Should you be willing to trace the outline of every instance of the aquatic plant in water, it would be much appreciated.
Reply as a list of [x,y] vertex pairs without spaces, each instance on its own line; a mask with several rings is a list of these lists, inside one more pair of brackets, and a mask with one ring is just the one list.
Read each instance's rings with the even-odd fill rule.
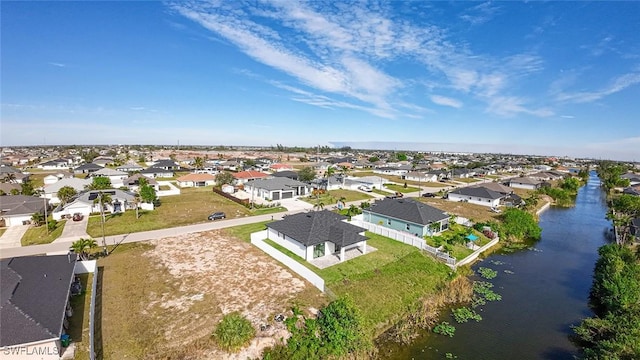
[[453,309],[452,314],[457,323],[465,323],[469,321],[470,320],[474,320],[478,322],[482,320],[482,317],[473,310],[466,307],[461,307],[463,308]]
[[456,328],[452,325],[445,321],[443,321],[443,322],[437,325],[433,328],[433,332],[438,334],[445,335],[451,337],[453,337],[455,333]]
[[488,279],[492,279],[496,277],[497,275],[497,271],[494,270],[489,268],[481,267],[478,270],[478,272],[482,278]]

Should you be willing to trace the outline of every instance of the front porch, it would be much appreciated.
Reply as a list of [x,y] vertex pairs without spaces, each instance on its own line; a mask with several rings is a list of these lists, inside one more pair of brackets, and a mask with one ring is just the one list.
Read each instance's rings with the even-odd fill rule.
[[331,266],[341,263],[372,252],[377,250],[377,249],[365,243],[365,252],[363,252],[359,246],[347,249],[345,249],[344,254],[344,261],[340,261],[340,253],[337,253],[317,258],[309,261],[313,265],[320,269],[324,269]]

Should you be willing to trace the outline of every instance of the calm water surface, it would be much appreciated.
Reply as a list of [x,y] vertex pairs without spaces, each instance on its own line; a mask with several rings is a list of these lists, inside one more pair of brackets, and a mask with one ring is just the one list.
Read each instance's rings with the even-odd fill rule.
[[502,295],[502,301],[488,303],[476,309],[483,317],[483,321],[458,324],[447,314],[443,314],[443,319],[457,326],[455,336],[451,338],[426,332],[410,345],[381,344],[381,359],[444,359],[446,353],[452,353],[458,359],[572,359],[577,350],[568,339],[572,325],[579,324],[582,318],[592,316],[587,304],[594,265],[597,259],[597,249],[606,242],[604,232],[611,224],[605,219],[606,205],[598,178],[592,173],[587,185],[582,187],[578,194],[575,207],[566,209],[550,208],[541,215],[542,238],[528,249],[510,253],[497,253],[474,265],[474,269],[481,266],[498,270],[498,277],[489,281],[494,284],[493,290]]

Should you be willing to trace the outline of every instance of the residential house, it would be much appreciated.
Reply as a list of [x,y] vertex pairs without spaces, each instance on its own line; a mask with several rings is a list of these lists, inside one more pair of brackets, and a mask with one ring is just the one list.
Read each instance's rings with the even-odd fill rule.
[[25,174],[15,167],[2,165],[4,166],[0,166],[0,181],[21,184],[27,182],[29,179],[29,174]]
[[123,182],[129,175],[125,172],[116,170],[109,168],[103,168],[90,174],[91,177],[97,177],[97,176],[109,178],[113,188],[118,188],[124,186]]
[[483,187],[499,193],[505,195],[513,193],[513,189],[497,182],[486,182],[488,183],[483,183],[478,185],[474,185],[471,187]]
[[285,171],[293,171],[294,169],[291,165],[279,163],[273,163],[275,164],[271,164],[269,168],[272,172]]
[[146,177],[151,178],[170,178],[174,176],[174,172],[172,170],[168,170],[161,168],[153,167],[149,167],[149,168],[141,170],[140,173]]
[[345,252],[356,247],[364,254],[366,250],[367,237],[364,236],[365,229],[346,222],[347,217],[327,210],[321,210],[284,216],[283,220],[267,223],[267,238],[307,261],[325,257],[338,255],[343,262]]
[[54,219],[59,220],[65,216],[80,213],[87,216],[93,213],[101,213],[99,201],[100,197],[104,194],[109,195],[112,201],[105,203],[103,209],[105,213],[119,213],[124,212],[128,209],[135,209],[135,195],[129,192],[117,189],[111,189],[107,190],[89,190],[81,193],[71,202],[60,209],[58,209],[52,213]]
[[506,196],[493,190],[480,186],[470,187],[464,187],[455,189],[447,194],[447,200],[457,202],[461,201],[489,207],[498,207],[500,204],[500,200]]
[[640,174],[631,173],[627,173],[620,176],[621,179],[628,179],[630,183],[630,186],[634,186],[635,185],[640,184]]
[[242,170],[242,163],[236,160],[228,160],[226,161],[220,163],[220,164],[223,170],[233,171],[233,172]]
[[253,180],[245,183],[245,190],[253,196],[267,200],[272,200],[274,201],[293,198],[306,195],[309,193],[309,185],[299,181],[278,177],[280,178],[270,178]]
[[631,186],[630,186],[623,189],[623,194],[633,195],[636,196],[640,196],[640,184],[635,185]]
[[77,254],[17,257],[0,260],[0,328],[0,353],[3,359],[30,359],[59,360],[64,350],[61,339],[69,326],[67,316],[73,316],[70,300],[70,295],[75,277],[74,270],[77,258]]
[[211,186],[215,184],[216,178],[214,175],[205,173],[192,173],[180,177],[176,179],[179,186],[183,188],[186,187],[200,187]]
[[99,156],[95,158],[94,158],[92,162],[100,166],[105,167],[110,164],[114,162],[114,158],[109,156]]
[[328,162],[322,161],[318,162],[314,162],[312,166],[314,170],[319,177],[323,177],[328,168],[332,166],[332,164]]
[[270,177],[271,175],[258,171],[240,171],[242,172],[232,173],[232,174],[234,178],[234,183],[237,185],[242,185],[251,180],[264,179]]
[[71,159],[67,159],[57,158],[59,159],[55,159],[47,161],[46,161],[38,165],[37,168],[45,170],[68,170],[73,165]]
[[294,180],[299,180],[298,172],[294,171],[282,170],[284,171],[279,171],[275,172],[270,176],[277,177],[285,177]]
[[157,181],[153,178],[149,178],[139,173],[137,173],[123,180],[123,185],[131,191],[137,192],[140,186],[141,179],[144,179],[147,183],[147,185],[151,186],[157,191],[159,191],[159,185]]
[[143,167],[136,163],[130,162],[129,163],[116,167],[116,170],[126,172],[138,172],[144,169],[143,168]]
[[10,183],[0,182],[0,196],[2,196],[12,194],[18,194],[20,193],[22,188],[20,184],[14,183]]
[[375,201],[368,209],[363,209],[363,220],[368,222],[415,235],[421,237],[435,235],[449,228],[449,215],[445,212],[439,209],[409,198],[395,199],[386,198],[384,199]]
[[398,167],[382,166],[383,167],[378,167],[374,169],[373,168],[373,173],[380,174],[388,175],[401,176],[409,172],[410,171],[406,169],[402,169]]
[[174,161],[170,159],[162,159],[164,160],[159,160],[152,164],[153,168],[158,168],[166,170],[175,171],[179,171],[181,168],[179,164],[178,164]]
[[71,187],[79,193],[85,190],[85,188],[91,184],[91,180],[87,179],[71,178],[64,178],[54,183],[45,185],[43,189],[44,191],[42,197],[48,199],[51,204],[54,205],[58,204],[62,201],[57,196],[58,191],[63,187]]
[[426,182],[434,182],[438,181],[438,176],[434,174],[430,174],[422,172],[414,171],[413,172],[409,172],[401,176],[403,180],[411,181]]
[[510,179],[508,185],[513,188],[519,188],[531,190],[535,190],[540,188],[544,182],[541,180],[535,179],[528,177],[518,177]]
[[464,168],[456,168],[451,170],[452,176],[455,178],[470,178],[474,176],[476,174],[472,170]]
[[66,171],[61,171],[54,174],[52,174],[48,175],[43,178],[44,184],[47,185],[55,183],[62,179],[67,178],[72,178],[75,176],[71,173]]
[[45,207],[48,206],[46,199],[39,198],[25,195],[7,195],[0,197],[0,227],[4,226],[8,227],[20,225],[24,225],[30,223],[33,214],[38,213],[45,214]]
[[104,168],[104,167],[94,163],[85,163],[73,169],[74,174],[89,174]]

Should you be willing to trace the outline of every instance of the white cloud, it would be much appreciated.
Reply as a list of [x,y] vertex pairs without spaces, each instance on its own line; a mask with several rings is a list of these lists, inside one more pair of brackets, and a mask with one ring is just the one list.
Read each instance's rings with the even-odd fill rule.
[[487,22],[491,20],[496,14],[499,10],[499,7],[492,6],[491,2],[486,2],[481,4],[474,6],[469,9],[463,14],[459,17],[463,20],[473,25],[479,25]]
[[63,68],[67,66],[67,65],[63,63],[53,62],[49,62],[48,64],[52,66],[59,67]]
[[578,103],[585,103],[595,101],[626,89],[640,83],[640,72],[636,72],[634,73],[628,73],[617,77],[611,80],[607,86],[599,90],[594,91],[574,92],[575,93],[560,92],[557,96],[557,100],[562,101]]
[[432,95],[430,98],[433,103],[444,106],[447,106],[455,108],[459,108],[463,106],[462,102],[458,100],[451,98],[443,96],[437,95]]

